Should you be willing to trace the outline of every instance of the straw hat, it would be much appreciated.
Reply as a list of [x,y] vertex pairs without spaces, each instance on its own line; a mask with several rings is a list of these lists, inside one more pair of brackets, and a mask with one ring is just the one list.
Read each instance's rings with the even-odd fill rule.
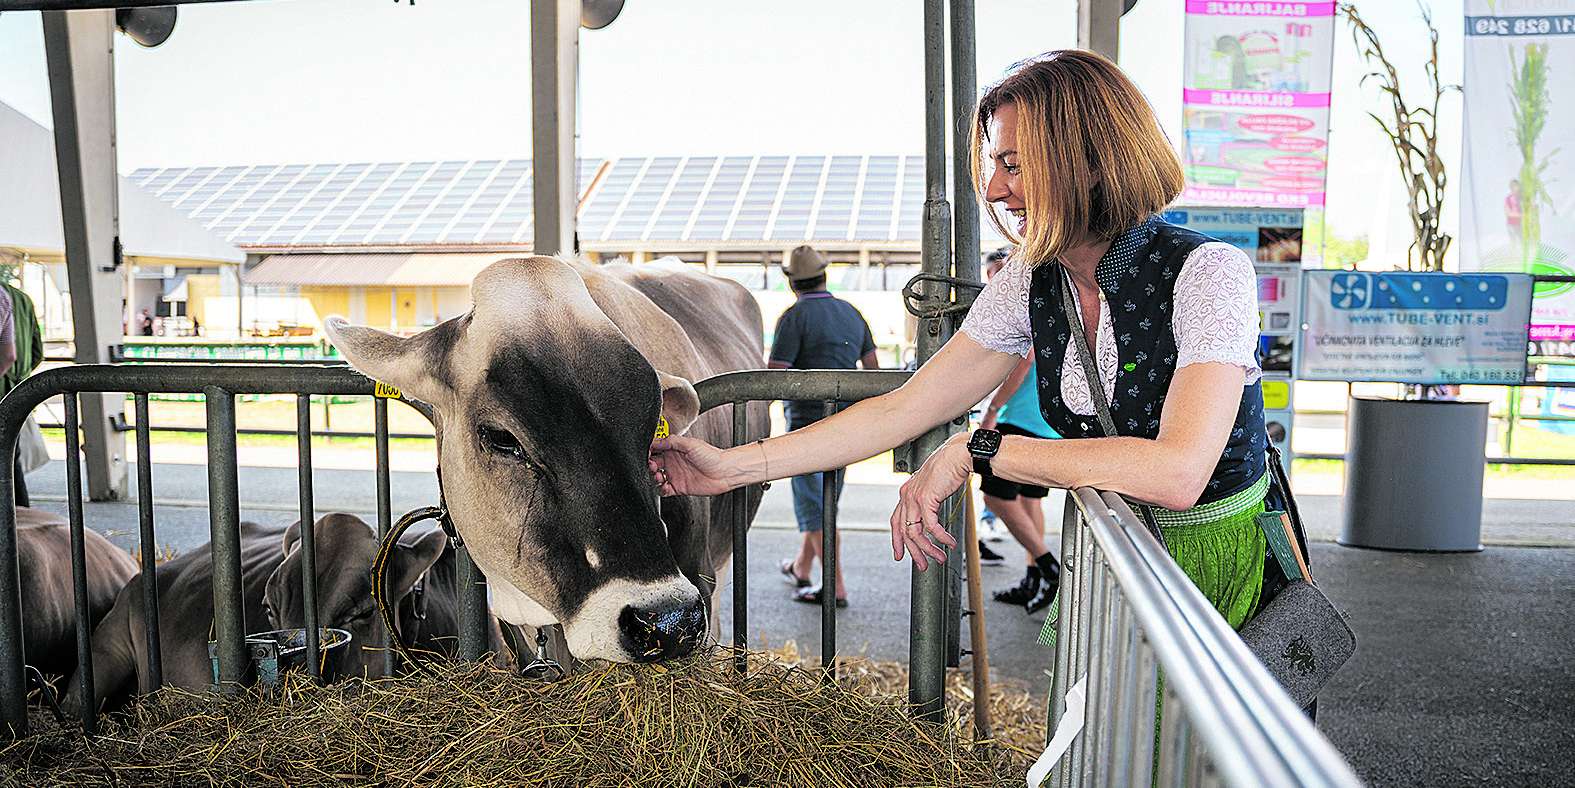
[[815,277],[824,273],[828,266],[829,262],[825,256],[808,245],[802,245],[792,250],[787,261],[783,266],[783,271],[789,280],[798,281]]

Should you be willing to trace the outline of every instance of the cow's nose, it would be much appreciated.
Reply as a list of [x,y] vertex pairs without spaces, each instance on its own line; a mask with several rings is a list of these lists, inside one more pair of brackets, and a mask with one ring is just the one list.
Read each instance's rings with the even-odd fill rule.
[[625,606],[619,617],[619,628],[623,646],[636,662],[654,662],[683,656],[692,652],[704,635],[706,627],[706,616],[701,602],[697,599],[687,603],[669,603],[650,606]]

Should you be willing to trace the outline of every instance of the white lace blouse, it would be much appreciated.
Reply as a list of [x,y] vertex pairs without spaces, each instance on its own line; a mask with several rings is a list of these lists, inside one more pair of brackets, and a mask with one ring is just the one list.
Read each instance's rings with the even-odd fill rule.
[[[1197,363],[1220,362],[1239,366],[1247,372],[1244,383],[1250,385],[1262,376],[1255,357],[1259,335],[1256,276],[1252,261],[1238,248],[1218,241],[1202,244],[1190,253],[1175,282],[1172,326],[1177,345],[1176,369]],[[974,303],[961,329],[986,349],[1025,357],[1032,351],[1032,333],[1029,312],[1029,289],[1033,270],[1021,260],[1011,260],[992,278]],[[1072,412],[1090,417],[1096,412],[1071,339],[1059,375],[1062,398]],[[1112,318],[1101,289],[1100,316],[1095,354],[1107,397],[1113,400],[1118,358]]]

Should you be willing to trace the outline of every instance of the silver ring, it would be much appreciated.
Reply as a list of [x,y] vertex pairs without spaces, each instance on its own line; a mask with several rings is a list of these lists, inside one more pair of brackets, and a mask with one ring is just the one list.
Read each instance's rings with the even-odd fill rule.
[[922,524],[922,520],[916,520],[914,521],[908,521],[904,523],[905,527],[915,525]]

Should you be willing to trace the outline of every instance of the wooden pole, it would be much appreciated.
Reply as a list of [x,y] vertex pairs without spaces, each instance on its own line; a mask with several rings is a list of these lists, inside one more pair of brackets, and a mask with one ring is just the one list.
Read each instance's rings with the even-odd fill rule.
[[974,724],[975,740],[991,737],[991,724],[989,710],[989,667],[982,584],[980,575],[981,567],[971,475],[964,486],[965,508],[965,540],[970,618],[970,643],[972,662],[972,679],[974,699]]

